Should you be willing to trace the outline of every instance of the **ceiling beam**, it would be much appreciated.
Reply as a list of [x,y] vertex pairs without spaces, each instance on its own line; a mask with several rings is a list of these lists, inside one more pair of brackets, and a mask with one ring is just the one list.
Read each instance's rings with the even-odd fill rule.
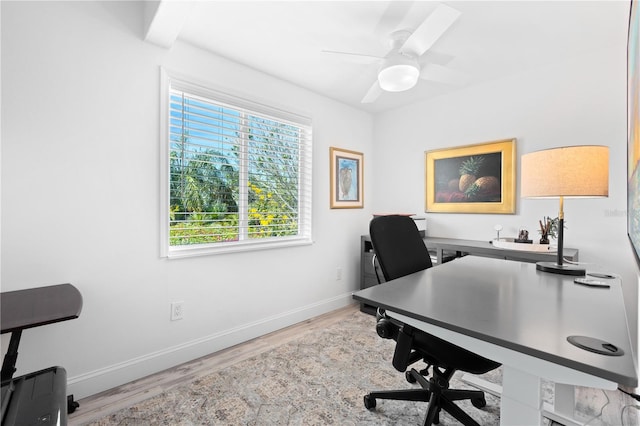
[[188,1],[164,0],[145,2],[145,9],[144,13],[145,23],[145,40],[165,48],[171,48],[176,40],[180,32],[194,5],[194,2]]

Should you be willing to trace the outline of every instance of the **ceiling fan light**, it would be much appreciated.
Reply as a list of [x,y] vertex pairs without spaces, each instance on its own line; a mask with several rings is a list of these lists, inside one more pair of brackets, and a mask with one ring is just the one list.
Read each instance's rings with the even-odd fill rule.
[[408,90],[415,86],[421,73],[418,67],[412,64],[395,64],[381,69],[378,75],[378,80],[381,88],[386,91],[397,92]]

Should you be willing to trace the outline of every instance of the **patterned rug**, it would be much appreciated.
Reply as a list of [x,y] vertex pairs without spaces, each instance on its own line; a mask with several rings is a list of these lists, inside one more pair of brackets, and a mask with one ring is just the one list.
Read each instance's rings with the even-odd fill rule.
[[[363,404],[363,397],[368,391],[386,389],[404,389],[416,386],[406,382],[404,375],[393,368],[391,362],[395,342],[379,338],[375,331],[375,318],[355,310],[345,322],[336,323],[319,332],[310,331],[293,340],[253,357],[171,389],[159,395],[112,414],[91,424],[96,425],[329,425],[417,425],[423,423],[427,403],[379,400],[374,410],[367,410]],[[480,411],[466,401],[458,404],[482,425],[499,425],[499,398],[486,394],[487,406]],[[481,377],[488,381],[500,384],[501,373],[500,368]],[[440,424],[444,426],[459,423],[445,413],[441,413]],[[451,384],[451,388],[470,388],[458,379],[462,375],[458,372]],[[420,368],[425,364],[417,363]]]

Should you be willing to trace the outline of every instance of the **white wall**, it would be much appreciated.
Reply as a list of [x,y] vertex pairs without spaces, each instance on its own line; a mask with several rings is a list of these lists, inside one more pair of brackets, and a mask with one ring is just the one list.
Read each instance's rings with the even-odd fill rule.
[[[541,149],[567,145],[600,144],[610,146],[610,168],[609,197],[605,199],[565,199],[565,246],[580,249],[580,261],[589,263],[588,267],[614,272],[622,276],[631,334],[636,339],[637,283],[635,264],[626,232],[626,30],[628,23],[628,6],[621,2],[618,13],[602,17],[618,21],[619,33],[609,34],[611,44],[607,49],[567,58],[561,63],[542,65],[536,70],[495,80],[445,96],[376,116],[374,127],[374,183],[376,190],[373,210],[425,212],[424,151],[517,137],[517,169],[522,154]],[[484,240],[488,241],[495,237],[494,224],[503,224],[502,236],[516,236],[519,228],[525,226],[535,238],[538,220],[544,216],[557,216],[558,200],[520,200],[518,174],[516,215],[427,214],[428,235],[433,236]]]
[[[329,210],[329,145],[363,152],[369,161],[373,124],[370,115],[179,42],[169,51],[142,41],[143,12],[141,2],[2,2],[2,292],[69,281],[79,288],[84,298],[83,312],[77,320],[24,331],[18,362],[18,374],[58,364],[68,369],[69,392],[82,397],[351,303],[350,293],[359,287],[359,236],[366,232],[370,209]],[[173,260],[159,258],[159,79],[161,66],[211,83],[214,87],[310,116],[314,124],[313,246]],[[169,322],[169,307],[172,300],[184,300],[185,319]],[[373,168],[365,167],[365,205],[370,207]],[[343,280],[336,280],[336,268],[343,268]]]
[[[541,67],[534,72],[506,78],[374,117],[258,72],[179,43],[169,51],[143,42],[143,6],[132,2],[1,2],[2,153],[1,162],[1,291],[66,282],[73,282],[84,295],[84,309],[78,320],[25,331],[20,350],[18,374],[57,364],[68,369],[71,394],[85,396],[350,303],[350,292],[358,287],[359,235],[365,233],[371,211],[424,212],[424,150],[517,137],[518,155],[542,148],[575,144],[605,144],[611,147],[610,197],[603,200],[569,200],[564,204],[567,218],[566,246],[579,248],[581,261],[597,263],[624,276],[630,318],[636,317],[637,281],[625,229],[625,147],[625,36],[627,6],[621,7],[620,31],[610,48]],[[314,123],[314,245],[303,247],[167,261],[159,257],[159,66],[211,82],[215,87],[312,116]],[[504,225],[503,235],[513,234],[521,225],[534,229],[539,217],[557,212],[557,202],[518,199],[516,215],[472,215],[428,214],[429,235],[490,240],[495,223]],[[365,153],[365,210],[329,210],[328,147],[333,145]],[[185,320],[169,322],[169,302],[185,300]],[[335,280],[337,267],[343,268],[343,280]]]

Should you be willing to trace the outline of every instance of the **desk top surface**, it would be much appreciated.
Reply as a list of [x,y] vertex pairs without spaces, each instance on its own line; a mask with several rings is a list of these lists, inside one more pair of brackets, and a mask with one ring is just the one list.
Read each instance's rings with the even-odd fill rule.
[[[620,280],[616,279],[605,280],[611,288],[596,288],[575,284],[572,277],[537,271],[534,264],[506,260],[467,256],[448,263],[357,292],[353,298],[363,302],[405,315],[409,317],[567,367],[632,387],[638,385]],[[582,335],[597,338],[613,344],[626,352],[623,356],[610,356],[593,353],[574,346],[567,341],[569,335]]]
[[82,310],[82,297],[77,288],[70,284],[55,285],[0,293],[0,321],[1,333],[6,333],[77,318]]
[[[427,245],[445,249],[465,251],[465,247],[470,250],[490,252],[507,252],[513,254],[523,253],[544,256],[557,256],[557,252],[535,252],[512,250],[504,248],[495,247],[491,242],[486,241],[459,239],[435,237],[425,237],[424,239]],[[573,257],[579,251],[576,249],[564,247],[563,250],[563,255]]]

